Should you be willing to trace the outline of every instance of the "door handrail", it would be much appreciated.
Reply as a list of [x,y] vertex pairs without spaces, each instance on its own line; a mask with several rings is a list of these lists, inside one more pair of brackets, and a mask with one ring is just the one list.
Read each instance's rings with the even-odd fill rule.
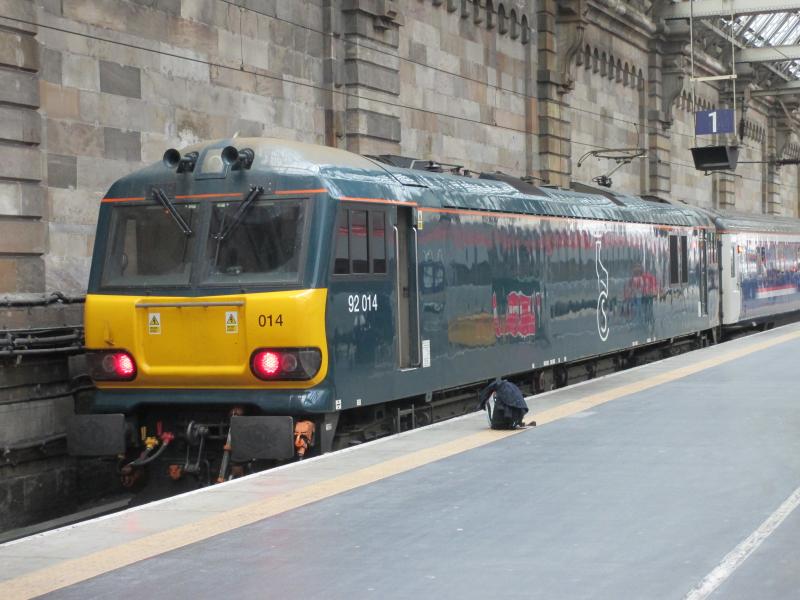
[[422,347],[421,334],[420,311],[420,305],[421,293],[419,283],[419,265],[418,242],[418,235],[417,228],[411,227],[414,234],[414,264],[413,266],[415,274],[415,287],[417,339],[417,366],[422,366]]
[[401,301],[402,303],[401,292],[400,269],[399,232],[397,226],[393,225],[394,234],[395,250],[396,279],[397,301],[397,316],[396,320],[397,340],[398,366],[402,368],[403,362],[402,331],[401,314]]

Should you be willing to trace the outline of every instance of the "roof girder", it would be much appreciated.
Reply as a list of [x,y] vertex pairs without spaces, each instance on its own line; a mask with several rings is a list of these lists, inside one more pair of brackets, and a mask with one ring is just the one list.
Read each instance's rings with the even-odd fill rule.
[[776,96],[800,94],[800,80],[794,80],[766,89],[751,91],[751,97]]
[[736,53],[736,63],[743,63],[778,62],[800,59],[800,45],[793,45],[789,46],[774,46],[751,48],[743,48]]
[[[731,39],[730,35],[708,21],[700,21],[701,24],[728,43],[731,43]],[[791,79],[790,76],[776,68],[768,64],[762,65],[771,72],[785,80]],[[734,42],[737,48],[737,52],[740,52],[743,47],[740,42]]]
[[694,18],[723,17],[733,15],[745,15],[774,13],[800,10],[800,0],[697,0],[693,2],[681,2],[674,4],[667,2],[662,2],[657,10],[657,15],[665,20],[680,19],[688,19],[692,13]]

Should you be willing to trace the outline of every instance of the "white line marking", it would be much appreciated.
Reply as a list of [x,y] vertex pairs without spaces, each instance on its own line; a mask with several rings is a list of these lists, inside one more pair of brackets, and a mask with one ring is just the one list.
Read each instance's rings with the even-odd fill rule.
[[792,512],[800,503],[800,486],[748,537],[727,554],[719,565],[713,570],[696,586],[686,595],[684,600],[703,600],[716,590],[778,527]]

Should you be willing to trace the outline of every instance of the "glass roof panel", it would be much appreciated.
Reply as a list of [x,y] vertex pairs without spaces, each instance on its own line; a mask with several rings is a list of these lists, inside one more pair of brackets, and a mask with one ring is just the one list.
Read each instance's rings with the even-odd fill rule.
[[769,42],[785,15],[778,13],[769,16],[769,18],[760,32],[758,32],[758,37],[762,40],[765,45],[771,45]]
[[[794,12],[767,13],[734,17],[733,21],[725,18],[720,19],[720,29],[733,35],[740,44],[749,47],[770,47],[800,44],[800,12]],[[800,78],[800,60],[774,62],[770,64],[771,68],[795,78]]]
[[776,31],[771,40],[772,45],[781,45],[793,42],[787,42],[788,38],[795,32],[797,22],[797,18],[795,15],[787,13],[779,29]]

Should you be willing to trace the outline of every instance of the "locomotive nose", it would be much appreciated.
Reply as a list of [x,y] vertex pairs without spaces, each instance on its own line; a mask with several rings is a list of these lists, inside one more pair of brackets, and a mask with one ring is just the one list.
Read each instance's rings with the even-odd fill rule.
[[143,374],[151,376],[211,378],[233,376],[241,372],[248,359],[246,298],[242,297],[222,300],[196,300],[190,299],[160,302],[142,301],[135,303],[139,355],[143,364]]
[[309,387],[324,378],[327,367],[327,347],[324,322],[326,289],[268,292],[234,296],[188,297],[146,297],[89,295],[86,307],[86,348],[103,350],[109,347],[109,337],[115,348],[125,348],[135,362],[137,371],[134,378],[111,377],[97,378],[99,387],[223,388]]

